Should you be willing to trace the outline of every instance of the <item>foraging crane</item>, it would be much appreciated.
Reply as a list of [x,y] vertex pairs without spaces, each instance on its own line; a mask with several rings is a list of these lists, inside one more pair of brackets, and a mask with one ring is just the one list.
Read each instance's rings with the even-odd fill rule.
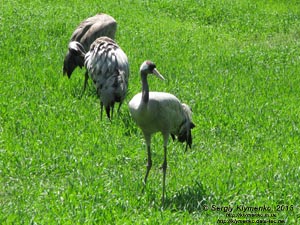
[[135,95],[129,102],[129,107],[132,118],[141,129],[143,133],[146,142],[148,159],[146,174],[144,180],[144,185],[146,185],[147,180],[152,164],[150,145],[151,143],[151,135],[157,132],[161,132],[163,136],[164,146],[164,160],[162,165],[163,173],[162,205],[164,205],[165,193],[165,181],[167,165],[167,146],[170,133],[173,139],[177,135],[179,142],[187,142],[186,149],[188,145],[191,149],[192,140],[191,129],[195,127],[195,126],[191,120],[191,110],[186,104],[182,104],[174,95],[163,92],[149,92],[149,88],[147,78],[148,74],[153,74],[164,81],[164,78],[158,71],[155,64],[150,61],[145,61],[140,68],[140,72],[142,83],[142,92]]
[[108,37],[101,37],[96,39],[90,47],[90,50],[86,53],[85,53],[82,45],[78,42],[71,42],[70,47],[78,56],[84,59],[84,64],[89,74],[95,85],[97,93],[100,98],[100,111],[101,119],[102,121],[103,105],[106,111],[107,117],[111,120],[113,116],[113,111],[115,102],[119,102],[118,113],[127,93],[129,73],[129,66],[128,59],[126,55],[121,48],[117,45],[115,41]]
[[[116,30],[117,28],[117,24],[114,18],[106,14],[98,14],[94,16],[89,18],[88,18],[80,23],[80,24],[72,34],[68,48],[68,51],[64,59],[63,72],[64,76],[66,74],[70,78],[72,73],[78,65],[81,69],[84,65],[84,58],[83,58],[75,52],[73,50],[72,42],[75,41],[79,42],[82,46],[86,53],[89,49],[91,44],[98,38],[102,36],[106,36],[114,39]],[[85,91],[88,79],[88,73],[86,70],[85,74],[85,78],[84,82],[83,93]]]

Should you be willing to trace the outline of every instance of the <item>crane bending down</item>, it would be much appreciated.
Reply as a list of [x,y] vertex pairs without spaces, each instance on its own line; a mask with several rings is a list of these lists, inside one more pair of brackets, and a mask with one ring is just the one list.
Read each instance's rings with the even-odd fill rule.
[[[117,24],[115,19],[109,15],[105,14],[98,14],[94,16],[89,18],[88,18],[80,23],[80,24],[72,34],[68,48],[68,51],[64,59],[63,72],[64,76],[66,74],[70,78],[73,72],[78,65],[81,69],[84,65],[84,57],[83,59],[80,54],[79,56],[76,51],[74,53],[72,46],[74,41],[79,42],[82,46],[85,52],[89,51],[90,46],[98,37],[105,36],[109,37],[113,39],[115,38],[116,28],[117,30]],[[88,79],[88,73],[86,70],[85,74],[85,78],[84,82],[83,93],[85,91]]]
[[146,61],[140,66],[140,71],[142,83],[142,92],[137,94],[130,100],[129,105],[130,112],[133,119],[141,129],[144,135],[147,147],[147,152],[148,158],[146,174],[144,180],[144,185],[146,185],[147,180],[152,164],[150,145],[151,143],[151,135],[157,132],[161,132],[163,136],[164,146],[164,160],[162,165],[163,173],[162,205],[164,206],[165,194],[165,181],[167,165],[167,147],[169,136],[170,134],[173,138],[177,135],[179,142],[187,142],[186,149],[188,145],[191,149],[192,141],[191,129],[195,127],[195,126],[191,120],[191,110],[186,104],[182,104],[174,95],[163,92],[149,92],[149,88],[147,80],[147,74],[153,74],[164,81],[164,78],[158,71],[155,64],[150,61]]
[[111,121],[113,114],[114,106],[115,102],[119,102],[118,113],[127,93],[129,73],[129,66],[128,59],[126,55],[121,48],[117,45],[115,41],[108,37],[101,37],[96,39],[91,46],[89,51],[85,54],[83,47],[79,42],[71,42],[70,47],[77,55],[84,59],[84,64],[89,74],[95,85],[97,93],[100,98],[100,114],[102,120],[103,107],[104,105],[106,112],[107,116]]

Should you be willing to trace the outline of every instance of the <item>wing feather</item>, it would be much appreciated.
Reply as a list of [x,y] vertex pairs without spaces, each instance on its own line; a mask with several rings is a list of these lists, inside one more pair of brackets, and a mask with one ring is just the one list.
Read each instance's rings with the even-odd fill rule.
[[87,52],[88,50],[90,45],[99,37],[103,36],[107,36],[113,39],[114,39],[117,26],[116,20],[112,17],[106,14],[98,14],[96,15],[88,18],[80,23],[79,25],[73,33],[71,37],[71,41],[77,41],[81,43],[84,47]]
[[85,60],[85,64],[89,73],[95,84],[96,88],[101,100],[105,104],[111,104],[115,101],[122,102],[126,96],[129,74],[129,66],[128,59],[126,55],[120,47],[111,39],[107,37],[100,37],[92,44],[90,50],[86,55]]

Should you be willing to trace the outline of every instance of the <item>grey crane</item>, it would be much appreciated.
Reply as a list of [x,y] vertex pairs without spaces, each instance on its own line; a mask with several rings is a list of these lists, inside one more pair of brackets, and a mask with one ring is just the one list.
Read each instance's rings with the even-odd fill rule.
[[[81,69],[84,65],[84,58],[77,54],[77,51],[73,51],[73,42],[75,41],[80,43],[86,53],[89,49],[91,44],[98,38],[102,36],[106,36],[114,39],[117,27],[117,23],[115,19],[109,15],[105,14],[98,14],[94,16],[89,18],[88,18],[80,23],[79,25],[73,33],[70,40],[67,53],[64,60],[63,70],[63,74],[68,76],[70,78],[73,72],[78,65]],[[86,70],[85,74],[85,78],[84,82],[83,93],[85,91],[88,79],[88,74]]]
[[90,76],[93,81],[98,95],[100,99],[100,111],[101,119],[102,121],[103,105],[106,111],[107,116],[111,121],[113,115],[114,106],[115,102],[119,102],[118,113],[127,93],[129,73],[129,65],[127,56],[114,40],[108,37],[100,37],[94,41],[90,47],[90,49],[86,54],[82,45],[78,42],[71,42],[70,47],[79,57],[84,59],[84,64]]
[[174,139],[177,135],[179,142],[187,142],[186,149],[188,145],[191,149],[192,141],[191,129],[195,127],[194,123],[191,120],[191,115],[192,113],[189,106],[180,102],[174,95],[163,92],[149,92],[149,87],[147,79],[148,74],[153,74],[164,81],[164,77],[157,71],[155,63],[148,61],[143,62],[140,68],[140,72],[142,83],[142,92],[135,95],[129,102],[129,108],[132,118],[141,129],[143,133],[146,142],[148,159],[146,174],[144,180],[144,187],[145,187],[150,170],[152,166],[151,152],[150,147],[152,133],[161,132],[163,136],[164,146],[164,160],[162,165],[163,173],[162,205],[164,206],[165,194],[165,183],[167,164],[167,146],[170,134]]

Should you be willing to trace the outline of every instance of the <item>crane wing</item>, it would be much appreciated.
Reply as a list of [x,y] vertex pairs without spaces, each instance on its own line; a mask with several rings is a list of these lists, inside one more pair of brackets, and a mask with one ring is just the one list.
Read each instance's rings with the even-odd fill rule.
[[81,43],[84,47],[87,52],[90,46],[98,37],[105,36],[109,37],[113,39],[114,39],[117,27],[117,23],[115,19],[112,17],[106,14],[98,14],[96,15],[88,18],[80,23],[79,25],[73,33],[71,37],[71,41],[77,41]]
[[90,48],[89,52],[85,56],[85,65],[90,75],[96,86],[97,91],[100,96],[107,99],[110,95],[114,96],[119,101],[124,100],[127,90],[128,81],[129,73],[129,66],[128,59],[126,55],[118,45],[111,39],[107,37],[100,37],[94,41]]

